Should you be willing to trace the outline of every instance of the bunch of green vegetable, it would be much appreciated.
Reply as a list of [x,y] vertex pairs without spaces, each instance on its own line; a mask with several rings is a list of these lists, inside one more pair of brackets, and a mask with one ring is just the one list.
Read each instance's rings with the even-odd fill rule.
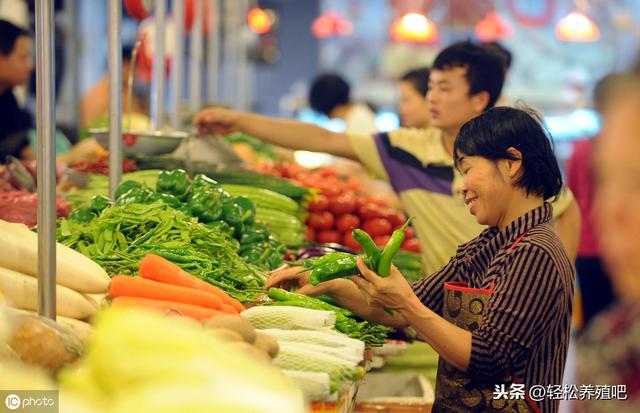
[[280,305],[301,307],[318,310],[333,311],[336,315],[335,329],[353,338],[363,341],[368,347],[375,347],[383,345],[387,336],[393,329],[381,325],[361,320],[349,310],[333,305],[319,299],[291,292],[277,288],[270,288],[267,296],[273,300],[264,304],[267,305]]
[[[159,201],[194,217],[214,230],[233,236],[240,244],[238,252],[246,261],[264,270],[274,269],[282,263],[286,247],[278,240],[270,235],[269,230],[256,220],[256,205],[246,196],[232,196],[219,186],[217,182],[200,174],[191,179],[186,171],[180,169],[171,171],[162,171],[157,174],[155,182],[155,191],[137,181],[126,180],[120,184],[115,193],[117,205],[122,205],[131,203],[148,204]],[[83,223],[89,222],[99,214],[102,209],[109,205],[109,200],[104,197],[94,197],[87,207],[78,209],[72,212],[71,219],[76,222]]]
[[[107,205],[84,222],[79,221],[79,216],[58,221],[57,240],[91,258],[105,269],[109,275],[123,274],[132,275],[137,273],[140,261],[147,253],[153,253],[171,261],[193,274],[223,289],[235,298],[242,301],[253,301],[260,295],[265,279],[256,266],[247,262],[238,255],[242,245],[231,236],[231,229],[226,232],[200,222],[196,219],[162,202],[146,204],[132,202],[124,204],[110,205],[107,199]],[[95,204],[105,201],[96,199]]]

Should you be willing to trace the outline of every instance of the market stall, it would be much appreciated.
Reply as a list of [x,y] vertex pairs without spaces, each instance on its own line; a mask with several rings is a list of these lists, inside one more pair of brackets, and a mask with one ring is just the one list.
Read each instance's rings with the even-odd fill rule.
[[[156,85],[153,130],[136,132],[122,128],[120,2],[109,2],[109,55],[110,99],[108,129],[94,133],[109,154],[97,160],[56,166],[52,142],[54,105],[51,94],[51,4],[39,0],[37,9],[38,81],[38,162],[16,162],[0,170],[0,243],[0,363],[43,389],[60,389],[61,405],[91,412],[144,410],[171,411],[185,403],[196,412],[219,405],[232,411],[288,411],[345,412],[354,410],[356,394],[372,359],[372,348],[381,347],[392,330],[363,320],[331,302],[275,288],[264,290],[267,273],[288,264],[308,267],[314,283],[357,273],[355,258],[360,253],[372,265],[399,265],[408,275],[419,276],[421,263],[414,236],[405,216],[365,192],[357,180],[341,176],[329,168],[312,170],[281,162],[253,164],[195,161],[188,156],[171,156],[174,147],[162,149],[162,139],[184,139],[191,132],[162,130],[164,87]],[[230,151],[239,137],[214,137],[216,152]],[[164,74],[162,52],[154,59],[154,74]],[[174,96],[174,114],[180,111],[179,89]],[[249,393],[262,396],[250,401],[240,395]],[[156,28],[156,38],[164,38],[161,23]],[[182,58],[176,55],[173,64],[179,69]],[[178,24],[176,39],[185,40]],[[161,16],[165,11],[162,5],[155,10]],[[188,388],[195,379],[201,385]],[[171,397],[158,397],[165,390]],[[238,379],[221,380],[217,375]]]

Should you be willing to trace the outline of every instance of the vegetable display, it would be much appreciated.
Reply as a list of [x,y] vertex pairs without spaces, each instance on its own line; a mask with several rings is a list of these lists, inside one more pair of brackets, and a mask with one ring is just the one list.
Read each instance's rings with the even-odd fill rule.
[[81,223],[69,219],[58,221],[57,237],[59,241],[89,257],[102,266],[109,275],[133,275],[138,273],[138,267],[142,259],[149,253],[165,258],[200,278],[226,291],[242,301],[253,301],[254,297],[259,294],[264,283],[264,277],[255,266],[244,261],[238,254],[240,244],[227,232],[223,232],[199,222],[194,218],[161,202],[149,204],[132,203],[107,207],[89,222]]
[[[256,221],[257,214],[255,204],[245,196],[232,196],[219,186],[217,182],[203,175],[196,175],[192,180],[184,170],[153,172],[153,181],[149,176],[152,172],[144,171],[145,175],[137,176],[137,181],[123,181],[116,190],[116,206],[127,204],[150,204],[154,202],[160,202],[196,218],[201,223],[205,224],[213,230],[234,237],[240,244],[233,249],[246,261],[263,270],[273,269],[282,264],[286,247],[279,240],[272,236],[269,230],[262,224]],[[80,224],[90,223],[111,206],[111,202],[106,198],[96,195],[84,207],[76,209],[70,215],[70,221]],[[151,190],[146,184],[153,182],[155,186],[155,191]],[[280,232],[286,240],[287,228]]]
[[[364,194],[360,182],[352,177],[339,177],[334,169],[327,167],[310,170],[295,164],[286,163],[276,164],[269,162],[262,162],[255,169],[259,172],[284,178],[313,190],[317,192],[308,206],[309,214],[306,222],[308,226],[306,237],[308,241],[315,241],[321,243],[339,243],[357,251],[361,251],[361,245],[353,239],[352,229],[358,228],[370,234],[376,246],[382,247],[387,243],[394,230],[399,228],[405,221],[405,214],[388,207],[385,200]],[[405,228],[406,240],[401,243],[401,249],[420,253],[420,248],[412,228]]]
[[[249,344],[225,341],[221,335],[197,322],[186,318],[162,316],[143,311],[126,311],[119,309],[109,309],[96,316],[94,333],[78,363],[63,370],[59,376],[61,394],[74,397],[92,406],[97,413],[170,412],[268,413],[292,412],[301,413],[305,411],[303,399],[299,391],[268,363],[262,362],[247,351],[247,347],[253,349]],[[62,411],[72,411],[63,405]]]
[[266,305],[279,305],[300,307],[317,310],[332,311],[336,314],[335,329],[351,337],[365,342],[367,346],[374,347],[383,345],[387,336],[393,329],[381,325],[359,320],[356,315],[348,310],[327,303],[319,299],[291,292],[277,288],[269,288],[268,295],[273,301],[263,303]]

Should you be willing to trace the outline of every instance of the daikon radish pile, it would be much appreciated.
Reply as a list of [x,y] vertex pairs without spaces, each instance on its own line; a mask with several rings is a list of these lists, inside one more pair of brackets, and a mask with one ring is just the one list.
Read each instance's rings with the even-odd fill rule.
[[[11,305],[19,309],[37,311],[38,307],[38,299],[37,290],[38,282],[37,278],[4,268],[0,267],[0,288],[4,293],[7,299]],[[69,288],[58,285],[56,289],[56,306],[58,315],[64,316],[76,319],[84,319],[93,315],[96,311],[96,307],[79,293]]]
[[[92,260],[78,252],[57,242],[56,275],[57,284],[82,293],[106,293],[110,280],[105,270]],[[22,224],[10,223],[0,219],[0,267],[19,272],[37,278],[37,249],[38,244],[37,235]]]

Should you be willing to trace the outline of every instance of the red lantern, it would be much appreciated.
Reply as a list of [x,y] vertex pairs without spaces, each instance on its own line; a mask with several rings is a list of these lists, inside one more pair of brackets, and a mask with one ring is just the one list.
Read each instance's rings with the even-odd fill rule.
[[124,3],[125,8],[130,16],[137,20],[141,21],[149,17],[153,9],[153,0],[125,0]]

